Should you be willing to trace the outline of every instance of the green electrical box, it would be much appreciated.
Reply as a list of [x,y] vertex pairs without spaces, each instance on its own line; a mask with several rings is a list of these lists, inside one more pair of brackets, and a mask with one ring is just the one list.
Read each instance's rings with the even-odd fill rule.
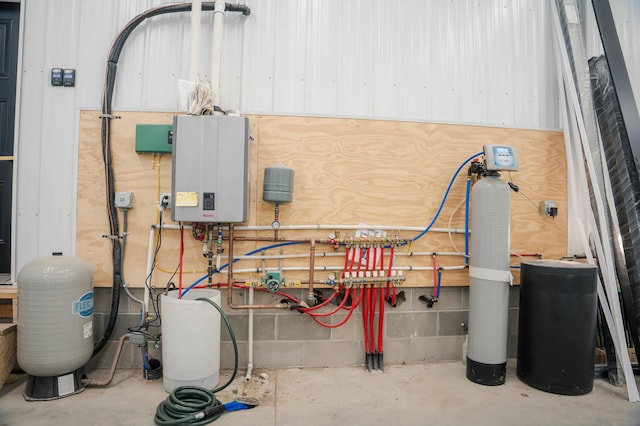
[[172,125],[156,124],[137,124],[136,127],[135,152],[140,153],[172,153],[172,146],[169,142],[170,138],[169,137],[173,127]]

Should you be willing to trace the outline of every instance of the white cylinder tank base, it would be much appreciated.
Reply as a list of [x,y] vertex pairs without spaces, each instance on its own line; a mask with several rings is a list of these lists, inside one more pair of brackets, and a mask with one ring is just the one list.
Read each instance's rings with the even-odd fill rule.
[[471,197],[472,219],[471,245],[469,265],[470,282],[467,369],[467,378],[475,383],[492,386],[504,384],[506,373],[508,326],[509,289],[511,276],[510,269],[509,239],[510,229],[510,187],[496,175],[489,175],[478,181],[473,187]]
[[208,389],[216,387],[219,381],[220,359],[220,313],[207,302],[194,300],[198,298],[208,298],[219,306],[221,301],[221,291],[210,289],[192,289],[184,295],[182,299],[178,299],[178,291],[173,291],[161,296],[162,334],[163,387],[168,393],[180,386],[198,386]]

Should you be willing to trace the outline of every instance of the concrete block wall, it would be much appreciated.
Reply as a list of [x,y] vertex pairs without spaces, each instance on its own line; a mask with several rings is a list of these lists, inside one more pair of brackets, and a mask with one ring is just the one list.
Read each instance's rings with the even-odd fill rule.
[[[349,366],[363,364],[365,352],[362,315],[359,307],[347,323],[340,327],[330,329],[319,326],[306,315],[287,310],[254,311],[254,368]],[[460,323],[467,323],[469,294],[468,287],[443,287],[441,291],[440,300],[430,308],[418,299],[420,295],[431,295],[432,288],[403,288],[407,300],[395,308],[385,305],[384,344],[384,361],[386,365],[461,360],[465,331]],[[127,332],[129,327],[139,326],[139,305],[132,301],[122,291],[120,303],[120,312],[113,335],[105,348],[89,363],[88,368],[109,368],[113,360],[119,337]],[[229,318],[237,341],[239,353],[239,364],[243,369],[247,363],[248,310],[231,310],[226,304],[226,290],[222,290],[222,308]],[[96,340],[103,335],[108,319],[111,296],[111,289],[95,288],[94,334]],[[517,353],[517,342],[519,287],[512,287],[509,314],[509,330],[508,357],[513,358]],[[139,348],[132,344],[125,344],[118,368],[141,368],[142,363]],[[221,323],[221,369],[233,368],[233,350],[230,338],[225,326]],[[269,293],[255,292],[254,304],[276,304],[282,297]],[[234,303],[238,304],[247,303],[248,290],[235,290]],[[335,324],[346,318],[347,311],[321,319],[328,323]],[[305,290],[288,290],[296,298],[304,298]],[[150,348],[151,357],[161,359],[160,348]],[[138,299],[142,297],[143,289],[134,289],[133,293]]]

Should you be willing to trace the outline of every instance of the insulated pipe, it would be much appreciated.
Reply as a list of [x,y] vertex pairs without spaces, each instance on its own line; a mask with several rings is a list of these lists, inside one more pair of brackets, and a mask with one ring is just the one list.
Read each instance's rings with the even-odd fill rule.
[[[124,259],[125,255],[126,243],[128,231],[128,208],[123,208],[123,228],[121,250],[121,259],[120,261],[122,265],[121,272],[122,282],[122,286],[129,299],[141,305],[143,304],[143,301],[134,296],[129,289],[129,287],[125,279],[124,270]],[[142,320],[144,321],[144,317]]]
[[195,82],[198,74],[198,66],[201,26],[201,16],[202,0],[192,0],[191,26],[190,57],[189,77],[191,81]]
[[146,267],[144,293],[142,309],[142,320],[145,320],[149,311],[149,307],[150,291],[149,289],[150,283],[145,282],[150,278],[153,268],[154,249],[155,235],[155,225],[151,225],[149,233],[148,249],[147,258],[147,263]]
[[220,78],[222,47],[225,10],[226,6],[224,0],[215,0],[214,5],[213,28],[211,66],[211,94],[213,106],[219,106]]

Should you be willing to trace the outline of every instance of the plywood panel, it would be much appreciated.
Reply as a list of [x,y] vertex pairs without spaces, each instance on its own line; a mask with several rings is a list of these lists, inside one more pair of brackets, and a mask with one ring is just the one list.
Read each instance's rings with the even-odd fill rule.
[[[365,224],[394,227],[407,226],[424,227],[430,222],[439,205],[451,177],[461,163],[488,143],[513,145],[518,150],[522,170],[511,175],[521,190],[512,194],[512,250],[521,253],[536,252],[549,259],[564,256],[566,248],[566,165],[562,135],[556,132],[425,123],[305,117],[250,116],[251,129],[250,156],[250,209],[248,225],[271,225],[274,206],[261,200],[264,167],[280,164],[296,169],[293,202],[280,207],[280,222],[284,225],[350,225]],[[125,277],[134,287],[144,284],[149,227],[156,219],[157,170],[152,169],[151,154],[135,154],[134,147],[135,123],[170,123],[171,113],[137,113],[120,113],[122,119],[113,121],[113,146],[117,191],[134,191],[134,206],[129,215],[129,234],[126,252]],[[99,237],[107,231],[99,135],[100,120],[97,112],[86,111],[81,113],[77,242],[78,254],[94,265],[97,285],[110,285],[109,241]],[[177,265],[179,240],[177,231],[164,231],[157,264],[166,271],[155,275],[153,284],[164,287]],[[398,253],[453,251],[448,234],[430,232],[411,245],[399,248]],[[206,267],[200,244],[188,236],[185,240],[185,284],[201,276]],[[464,199],[466,167],[455,182],[435,227],[446,228],[455,207]],[[405,272],[408,286],[432,286],[434,276],[428,271]],[[556,200],[561,214],[555,219],[541,216],[536,209],[539,200]],[[431,266],[431,256],[397,256],[396,264],[414,267]],[[467,271],[444,271],[442,285],[467,285]],[[170,192],[170,155],[164,155],[161,162],[160,187],[162,192]],[[326,238],[330,230],[284,231],[279,234],[286,237]],[[316,266],[340,269],[345,258],[327,256],[316,260]],[[462,265],[462,257],[438,256],[438,265]],[[234,246],[235,254],[241,254],[259,247],[256,243],[244,242]],[[452,226],[463,229],[464,205],[452,217]],[[284,254],[308,253],[307,245],[282,248]],[[240,261],[235,268],[242,269],[262,266],[260,261]],[[271,231],[237,231],[240,236],[273,235]],[[285,260],[285,266],[306,267],[307,260]],[[287,279],[306,279],[307,272],[288,272]],[[465,248],[463,235],[453,235],[459,249]],[[331,246],[319,245],[318,252],[332,254]],[[413,238],[418,232],[398,232],[403,238]],[[269,260],[266,267],[278,267],[278,260]],[[316,277],[326,279],[328,272],[317,272]],[[341,230],[341,236],[353,235],[353,231]],[[249,279],[256,274],[242,274]]]

